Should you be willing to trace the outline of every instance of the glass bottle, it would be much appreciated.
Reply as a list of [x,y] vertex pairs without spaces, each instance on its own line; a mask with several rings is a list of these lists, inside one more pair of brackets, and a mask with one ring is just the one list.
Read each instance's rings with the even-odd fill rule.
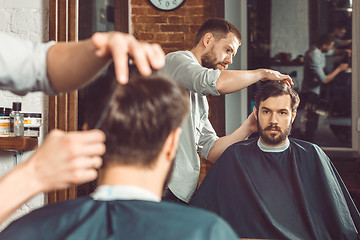
[[21,102],[13,102],[13,106],[12,110],[10,114],[10,136],[13,137],[23,137],[24,135],[24,116],[21,112],[20,114],[21,108]]

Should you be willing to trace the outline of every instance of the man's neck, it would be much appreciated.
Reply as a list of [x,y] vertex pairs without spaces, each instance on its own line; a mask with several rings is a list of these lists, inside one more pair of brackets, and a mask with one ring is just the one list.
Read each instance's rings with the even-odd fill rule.
[[161,198],[163,186],[163,177],[159,177],[159,174],[154,170],[150,168],[146,168],[142,167],[121,165],[122,166],[111,166],[103,170],[101,179],[98,185],[123,186],[135,186],[140,188],[145,189],[153,193]]

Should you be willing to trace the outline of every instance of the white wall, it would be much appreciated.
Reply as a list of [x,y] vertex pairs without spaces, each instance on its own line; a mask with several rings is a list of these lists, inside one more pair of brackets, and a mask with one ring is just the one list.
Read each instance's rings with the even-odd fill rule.
[[[48,40],[49,30],[48,20],[49,12],[49,5],[48,0],[0,0],[0,31],[5,32],[24,39],[43,42]],[[12,107],[12,101],[22,101],[22,112],[35,112],[42,113],[44,124],[40,131],[43,137],[47,128],[47,118],[48,98],[41,93],[30,93],[23,97],[15,95],[10,92],[0,90],[0,106],[7,107]],[[25,204],[9,219],[0,228],[1,229],[12,220],[44,204],[44,195],[40,194]],[[8,152],[0,151],[0,176],[2,176],[14,167],[14,152]],[[30,156],[32,152],[25,152],[21,160],[25,160]],[[42,138],[38,139],[41,143]]]
[[308,1],[302,0],[272,0],[271,17],[271,50],[270,57],[273,57],[280,52],[284,52],[291,53],[293,59],[299,55],[303,55],[309,48],[309,32]]
[[[235,57],[233,59],[233,63],[229,65],[229,69],[237,70],[241,69],[246,70],[247,68],[247,6],[247,0],[243,0],[239,1],[235,0],[230,1],[226,0],[225,3],[225,19],[233,24],[240,30],[242,37],[242,42]],[[247,88],[240,91],[230,94],[225,95],[225,129],[226,135],[230,134],[240,126],[242,122],[246,120],[247,116]]]

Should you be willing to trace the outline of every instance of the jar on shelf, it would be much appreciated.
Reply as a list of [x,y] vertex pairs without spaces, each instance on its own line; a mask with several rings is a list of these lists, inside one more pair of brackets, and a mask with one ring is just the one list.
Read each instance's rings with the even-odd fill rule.
[[40,133],[40,128],[42,124],[42,117],[41,113],[24,113],[24,136],[27,137],[39,137]]
[[10,129],[10,120],[9,116],[11,111],[11,108],[0,107],[0,137],[9,137]]

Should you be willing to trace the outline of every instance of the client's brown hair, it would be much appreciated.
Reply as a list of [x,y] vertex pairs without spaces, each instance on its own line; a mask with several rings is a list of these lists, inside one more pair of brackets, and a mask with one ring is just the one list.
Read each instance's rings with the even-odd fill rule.
[[166,139],[171,132],[181,126],[182,122],[189,112],[189,99],[188,92],[176,82],[168,77],[158,73],[152,75],[148,77],[143,77],[131,70],[129,83],[122,86],[118,85],[110,102],[108,111],[101,128],[106,133],[106,152],[104,156],[104,166],[111,164],[136,165],[150,167],[158,155]]
[[293,89],[280,80],[280,82],[274,81],[265,81],[261,86],[257,92],[255,96],[255,105],[256,109],[259,109],[260,103],[264,101],[270,97],[275,97],[285,95],[289,95],[291,98],[291,107],[293,112],[297,110],[298,106],[299,106],[300,100],[298,93]]

